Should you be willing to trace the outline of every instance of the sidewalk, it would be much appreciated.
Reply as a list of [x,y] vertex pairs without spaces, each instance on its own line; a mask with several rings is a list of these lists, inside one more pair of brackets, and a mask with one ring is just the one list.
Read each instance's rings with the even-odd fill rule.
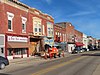
[[[28,61],[32,61],[37,62],[46,61],[55,60],[55,58],[50,59],[50,58],[45,59],[38,56],[30,56],[32,57],[21,58],[9,60],[10,63],[15,63]],[[71,56],[69,55],[72,55],[67,52],[64,53],[65,57]],[[57,58],[59,58],[58,56]]]
[[30,57],[22,58],[18,58],[9,60],[10,63],[14,63],[19,62],[29,61],[34,59],[35,60],[41,59],[41,58],[36,56],[32,56]]

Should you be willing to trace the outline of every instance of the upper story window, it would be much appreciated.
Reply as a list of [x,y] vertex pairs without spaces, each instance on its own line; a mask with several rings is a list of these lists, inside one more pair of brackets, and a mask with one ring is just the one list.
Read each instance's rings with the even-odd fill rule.
[[34,33],[41,32],[42,32],[42,28],[41,23],[42,20],[41,19],[37,17],[33,17],[33,31]]
[[26,25],[27,19],[28,18],[22,17],[22,32],[25,33],[26,33]]
[[14,15],[13,13],[7,12],[8,22],[8,31],[13,31],[13,23],[12,22]]
[[48,34],[52,33],[51,32],[50,28],[48,28]]
[[47,36],[52,37],[53,37],[53,24],[51,22],[47,22]]
[[40,27],[39,30],[40,33],[42,31]]

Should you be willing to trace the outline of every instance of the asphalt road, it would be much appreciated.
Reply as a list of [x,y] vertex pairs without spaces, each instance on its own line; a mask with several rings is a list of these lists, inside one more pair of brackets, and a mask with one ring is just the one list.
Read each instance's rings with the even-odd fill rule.
[[[95,70],[100,63],[100,51],[94,51],[96,52],[92,52],[88,53],[90,52],[83,54],[73,55],[69,57],[66,57],[59,59],[54,60],[41,63],[38,64],[25,67],[25,63],[23,66],[21,64],[21,67],[24,67],[22,68],[20,68],[16,70],[13,70],[2,72],[0,75],[92,75]],[[12,69],[16,68],[17,67],[12,67]],[[27,62],[26,64],[28,64]],[[10,69],[10,66],[9,67]]]

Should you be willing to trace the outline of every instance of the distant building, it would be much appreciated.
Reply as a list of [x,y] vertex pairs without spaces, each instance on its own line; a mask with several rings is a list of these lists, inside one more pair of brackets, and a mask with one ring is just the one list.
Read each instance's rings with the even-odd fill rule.
[[64,28],[64,27],[57,24],[55,24],[54,27],[54,41],[55,43],[54,44],[60,45],[64,51],[66,51],[66,47],[67,43],[65,42],[67,42],[66,38],[67,40],[66,32],[66,28]]
[[64,29],[65,27],[65,33],[66,31],[65,36],[66,38],[65,39],[67,44],[66,48],[67,46],[67,50],[70,54],[72,51],[72,49],[73,51],[75,47],[75,43],[74,30],[74,26],[69,22],[62,22],[58,23],[55,23],[58,25],[63,27]]
[[88,39],[86,34],[83,34],[83,45],[84,43],[83,48],[89,49],[88,48]]

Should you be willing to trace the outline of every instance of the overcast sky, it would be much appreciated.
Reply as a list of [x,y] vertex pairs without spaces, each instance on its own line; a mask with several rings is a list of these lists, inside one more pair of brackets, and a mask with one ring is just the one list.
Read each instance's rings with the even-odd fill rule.
[[54,18],[55,22],[55,23],[60,22],[71,22],[73,26],[74,24],[75,28],[76,29],[84,33],[89,36],[93,36],[95,38],[99,38],[100,40],[100,0],[19,0],[22,2],[26,4],[31,7],[35,8],[43,12],[44,13],[46,13],[50,15]]

